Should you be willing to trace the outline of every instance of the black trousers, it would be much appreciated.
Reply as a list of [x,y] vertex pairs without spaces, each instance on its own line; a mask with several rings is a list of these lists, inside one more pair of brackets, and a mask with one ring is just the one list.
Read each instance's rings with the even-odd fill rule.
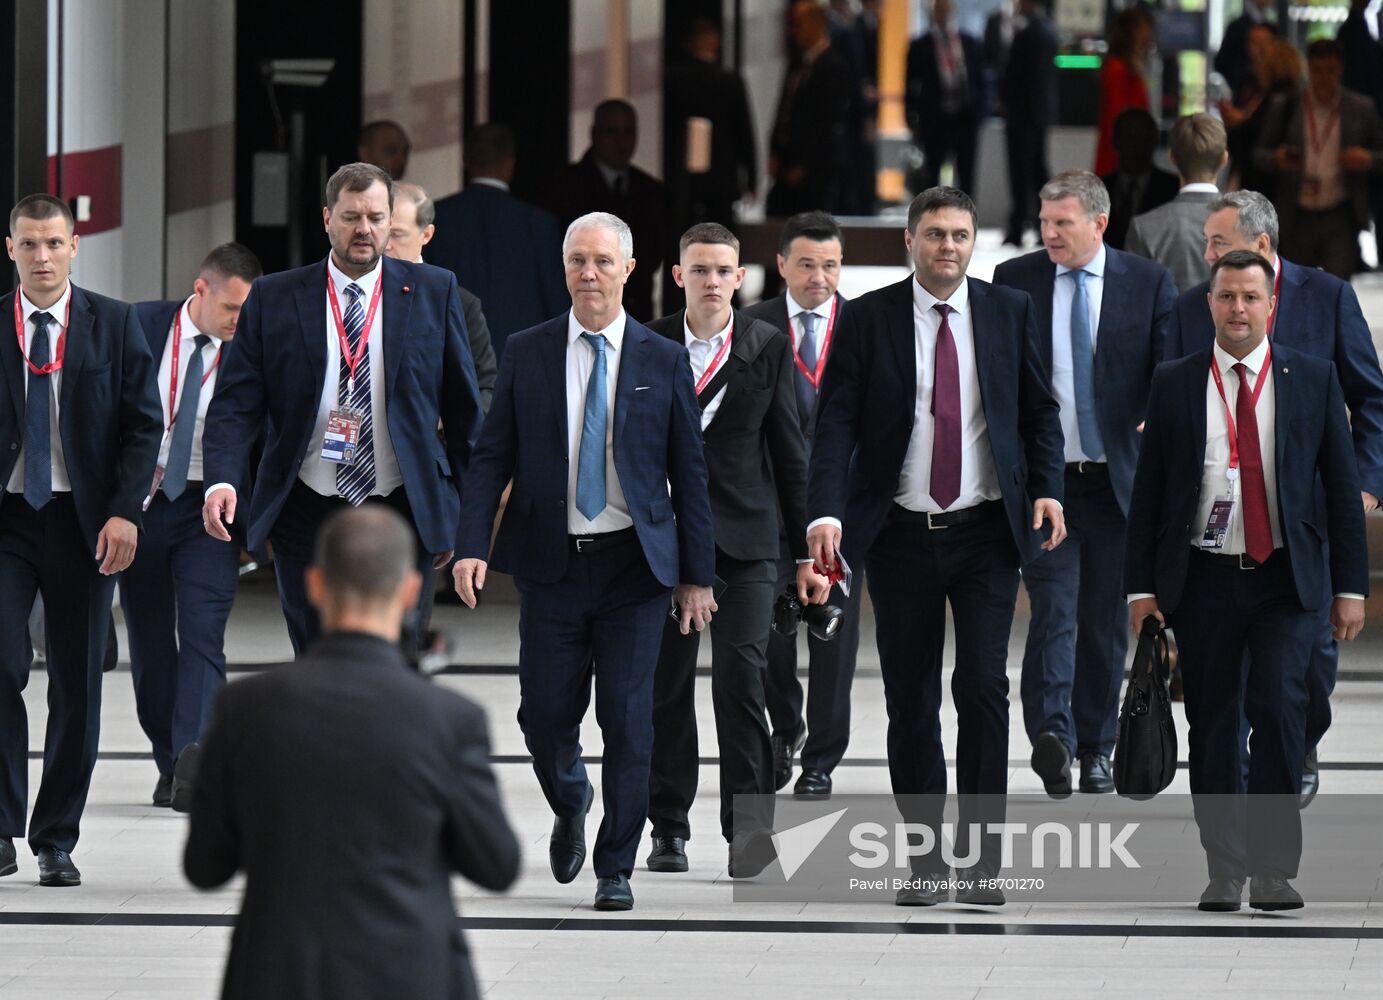
[[48,715],[41,782],[29,826],[29,844],[34,851],[47,846],[70,852],[75,846],[98,750],[102,672],[116,578],[102,575],[84,538],[70,493],[58,493],[39,511],[32,510],[21,495],[5,493],[0,501],[0,838],[23,838],[27,798],[29,724],[23,698],[33,657],[27,625],[36,594],[42,594],[47,616]]
[[1039,192],[1049,179],[1047,152],[1047,125],[1011,118],[1006,122],[1005,130],[1010,206],[1007,235],[1021,236],[1028,223],[1037,226],[1039,207]]
[[939,183],[942,165],[949,160],[954,163],[954,185],[972,195],[976,194],[975,173],[979,123],[969,110],[959,112],[941,113],[921,131],[919,138],[924,158],[922,169],[923,191]]
[[[942,675],[947,603],[954,621],[956,652],[951,688],[959,720],[955,761],[960,820],[957,847],[960,857],[972,852],[967,835],[972,824],[1002,823],[1008,774],[1009,688],[1006,670],[1009,639],[1019,581],[1019,555],[1001,504],[995,501],[982,519],[942,529],[929,529],[896,506],[867,556],[888,720],[888,758],[892,789],[906,821],[925,824],[940,836],[948,777],[941,735]],[[999,834],[983,835],[982,861],[996,867],[1001,854]],[[919,874],[943,871],[939,847],[912,862]]]
[[[719,777],[721,833],[728,843],[736,831],[771,829],[773,817],[774,776],[764,685],[776,570],[774,561],[737,561],[717,551],[717,574],[726,584],[709,628],[712,646],[712,698],[720,760]],[[699,750],[695,706],[695,673],[700,633],[681,634],[680,625],[670,617],[665,621],[654,687],[654,740],[648,808],[654,835],[690,838],[689,811],[695,796],[699,774]],[[734,809],[736,795],[756,797],[739,801],[739,810]]]

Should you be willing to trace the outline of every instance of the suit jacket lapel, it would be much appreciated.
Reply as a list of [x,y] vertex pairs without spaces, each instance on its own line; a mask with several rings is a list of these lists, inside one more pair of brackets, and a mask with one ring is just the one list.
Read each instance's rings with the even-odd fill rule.
[[[1093,370],[1096,376],[1096,386],[1102,371],[1102,361],[1105,368],[1111,363],[1108,359],[1117,351],[1112,338],[1116,337],[1115,328],[1121,312],[1118,306],[1118,297],[1127,268],[1114,249],[1108,247],[1106,254],[1104,281],[1099,318],[1097,326]],[[1108,343],[1109,349],[1104,349]]]
[[1191,439],[1189,448],[1185,449],[1186,455],[1195,461],[1192,469],[1198,489],[1203,477],[1207,431],[1206,404],[1207,381],[1210,377],[1209,365],[1214,362],[1213,348],[1200,353],[1201,363],[1190,365],[1185,404],[1191,420],[1190,427]]
[[895,353],[898,370],[904,377],[904,386],[910,396],[915,395],[917,382],[916,339],[913,317],[913,300],[912,283],[916,278],[910,275],[905,281],[893,286],[894,297],[890,308],[886,310],[889,339]]
[[967,278],[969,285],[969,298],[975,362],[981,400],[987,423],[991,420],[987,403],[991,396],[988,382],[991,372],[992,332],[1000,328],[1000,321],[993,302],[984,286]]
[[[16,427],[22,429],[24,425],[25,392],[24,387],[27,369],[19,348],[19,340],[7,332],[0,336],[0,366],[4,370],[9,394],[15,415]],[[14,313],[14,301],[19,292],[15,291],[0,300],[0,311],[3,311],[5,324],[12,330],[12,321]]]
[[1046,370],[1050,377],[1053,361],[1052,357],[1053,349],[1051,332],[1053,328],[1054,300],[1056,277],[1056,265],[1047,260],[1042,265],[1039,293],[1034,299],[1034,305],[1037,312],[1038,346]]
[[383,348],[386,373],[385,385],[386,400],[392,397],[407,345],[408,321],[413,295],[404,291],[403,274],[404,268],[386,257],[381,263],[383,270],[380,280],[384,282],[383,295],[387,301],[383,305]]
[[[711,422],[713,424],[738,395],[742,391],[745,374],[757,353],[759,346],[758,338],[752,336],[749,331],[753,321],[736,308],[733,312],[733,332],[730,354],[725,360],[725,368],[728,377],[725,383],[725,394]],[[715,386],[711,384],[707,388],[707,392]]]
[[325,261],[321,266],[308,271],[295,296],[299,319],[298,328],[300,332],[308,370],[313,380],[314,390],[310,398],[312,402],[321,399],[325,384],[327,355],[325,338],[327,334],[326,324],[325,283],[327,279],[327,267]]
[[559,430],[559,454],[566,454],[569,446],[570,430],[567,423],[567,410],[566,389],[567,313],[551,322],[542,346],[540,370],[546,383],[556,417],[556,425]]
[[630,401],[641,379],[644,356],[644,347],[650,333],[627,316],[621,348],[623,355],[620,359],[615,401],[614,446],[618,450],[622,439]]
[[1274,448],[1276,463],[1276,476],[1278,484],[1283,481],[1286,456],[1285,448],[1288,437],[1288,431],[1294,418],[1296,398],[1289,364],[1272,357],[1271,362],[1274,369],[1271,376],[1273,384],[1275,407],[1274,432]]
[[1307,271],[1280,258],[1281,266],[1280,300],[1276,306],[1277,315],[1273,322],[1272,331],[1273,339],[1290,345],[1296,343],[1301,334],[1305,332],[1302,325],[1298,320],[1298,302],[1303,296],[1303,286],[1307,278]]
[[67,416],[70,411],[70,402],[90,352],[92,333],[94,326],[94,314],[90,301],[78,287],[72,285],[71,315],[65,343],[61,387],[59,395],[59,424],[61,429],[65,429],[68,423]]

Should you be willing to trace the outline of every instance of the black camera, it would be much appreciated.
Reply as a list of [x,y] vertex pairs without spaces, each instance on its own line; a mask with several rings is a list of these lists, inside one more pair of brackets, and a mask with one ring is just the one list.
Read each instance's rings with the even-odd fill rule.
[[819,640],[833,640],[838,634],[845,615],[840,608],[832,605],[802,605],[794,588],[787,588],[777,599],[773,608],[772,629],[783,636],[794,636],[800,624],[805,622],[811,634]]

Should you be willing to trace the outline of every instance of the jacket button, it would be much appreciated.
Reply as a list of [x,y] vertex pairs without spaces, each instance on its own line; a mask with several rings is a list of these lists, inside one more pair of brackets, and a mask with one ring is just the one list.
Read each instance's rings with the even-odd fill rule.
[[561,508],[565,508],[565,500],[559,500],[558,505]]
[[18,445],[15,441],[10,444],[10,451],[14,451],[18,450]]

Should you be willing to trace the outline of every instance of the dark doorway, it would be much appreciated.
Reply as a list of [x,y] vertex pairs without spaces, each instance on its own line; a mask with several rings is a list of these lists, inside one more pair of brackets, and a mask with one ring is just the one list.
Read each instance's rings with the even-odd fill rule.
[[[5,12],[0,18],[0,28],[8,37],[9,71],[0,71],[0,134],[5,137],[9,150],[0,155],[0,188],[6,201],[5,212],[23,196],[48,191],[47,148],[47,116],[48,10],[46,0],[15,0],[3,8]],[[14,288],[16,283],[13,267],[7,264],[0,271],[0,294]]]
[[491,4],[489,32],[489,122],[508,124],[516,131],[517,163],[513,186],[514,194],[532,201],[541,201],[553,174],[570,159],[571,50],[571,12],[569,0],[548,0],[540,5],[501,1]]

